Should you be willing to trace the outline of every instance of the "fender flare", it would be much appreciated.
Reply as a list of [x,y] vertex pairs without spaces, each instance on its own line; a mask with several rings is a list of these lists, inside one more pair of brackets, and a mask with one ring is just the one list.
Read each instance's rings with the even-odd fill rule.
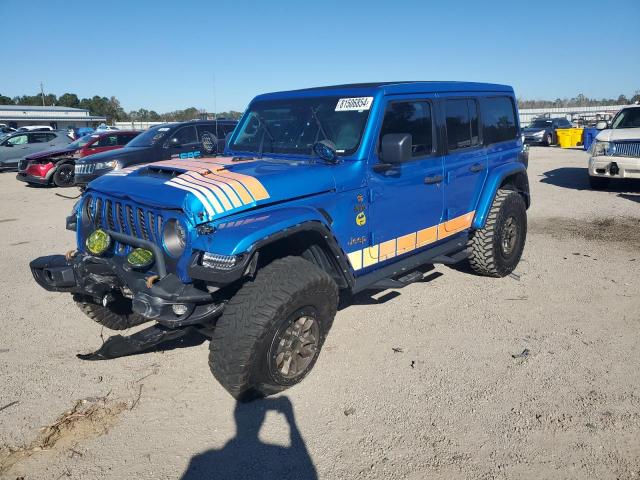
[[511,176],[522,174],[526,180],[523,187],[517,191],[524,196],[527,208],[530,206],[530,197],[527,170],[524,164],[520,163],[509,163],[497,167],[490,171],[488,178],[486,179],[484,187],[477,204],[475,216],[472,225],[473,229],[478,229],[483,228],[497,191],[505,179]]
[[343,277],[349,286],[354,285],[355,279],[346,254],[340,246],[330,227],[331,220],[328,214],[307,206],[277,208],[267,211],[257,211],[250,215],[211,224],[215,228],[214,232],[206,236],[199,236],[192,244],[192,249],[225,255],[236,255],[244,257],[243,266],[249,265],[256,252],[272,243],[302,232],[312,232],[318,234],[331,255],[329,259],[333,264],[337,272]]

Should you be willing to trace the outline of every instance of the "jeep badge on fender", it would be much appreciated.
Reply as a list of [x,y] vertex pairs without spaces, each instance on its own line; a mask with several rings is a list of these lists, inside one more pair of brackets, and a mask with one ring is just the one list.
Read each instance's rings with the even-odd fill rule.
[[137,340],[111,349],[108,341],[93,357],[109,358],[151,346],[161,338],[174,338],[193,325],[211,336],[209,362],[212,373],[229,393],[240,400],[277,393],[299,382],[313,369],[336,314],[339,294],[370,289],[401,288],[424,277],[419,269],[425,265],[467,261],[478,274],[501,278],[512,272],[520,260],[526,240],[529,187],[513,88],[504,85],[455,82],[411,82],[349,85],[266,94],[253,99],[228,141],[223,155],[181,155],[151,164],[137,164],[109,172],[89,184],[66,224],[77,231],[77,247],[66,255],[43,256],[30,263],[35,280],[47,290],[71,293],[75,302],[90,318],[111,329],[124,329],[153,320],[154,325],[135,334]]

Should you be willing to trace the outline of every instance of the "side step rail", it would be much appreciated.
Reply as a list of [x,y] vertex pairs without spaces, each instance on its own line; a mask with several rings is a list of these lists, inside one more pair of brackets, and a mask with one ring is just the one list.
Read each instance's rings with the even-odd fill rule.
[[466,249],[469,234],[464,233],[435,246],[406,258],[356,278],[356,282],[352,289],[353,294],[368,289],[398,289],[420,280],[424,277],[424,273],[419,271],[422,266],[423,270],[427,265],[440,264],[453,264],[461,261],[468,257],[468,253]]

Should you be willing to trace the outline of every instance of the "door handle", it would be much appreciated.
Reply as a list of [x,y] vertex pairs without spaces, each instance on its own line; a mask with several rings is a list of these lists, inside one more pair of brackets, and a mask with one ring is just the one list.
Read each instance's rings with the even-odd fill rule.
[[474,164],[469,168],[469,171],[473,173],[477,173],[483,170],[484,170],[484,166],[482,164],[478,163]]
[[429,176],[424,179],[424,183],[427,184],[436,184],[441,183],[443,179],[442,175],[436,175],[434,176]]

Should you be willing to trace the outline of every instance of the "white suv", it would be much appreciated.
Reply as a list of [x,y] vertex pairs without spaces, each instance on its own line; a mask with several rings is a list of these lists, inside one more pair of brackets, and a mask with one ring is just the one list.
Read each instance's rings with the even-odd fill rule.
[[[588,170],[591,187],[595,189],[605,188],[611,179],[628,178],[640,179],[640,105],[623,108],[614,118],[611,123],[611,128],[600,131],[591,147]],[[607,127],[606,122],[600,122],[596,128],[603,129]]]

